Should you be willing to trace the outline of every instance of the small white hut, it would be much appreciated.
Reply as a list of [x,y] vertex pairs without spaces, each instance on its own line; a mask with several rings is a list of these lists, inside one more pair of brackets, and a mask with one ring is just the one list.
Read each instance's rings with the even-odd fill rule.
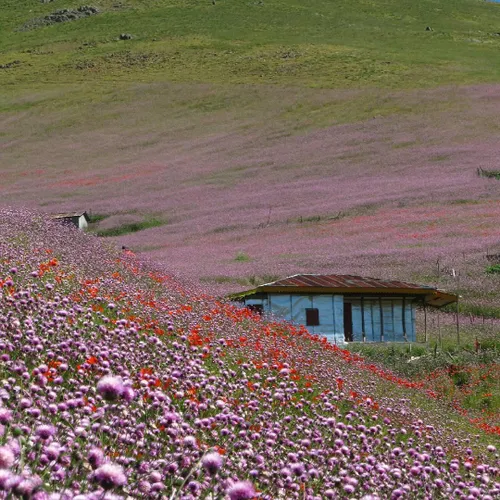
[[59,221],[66,224],[72,224],[81,230],[85,230],[88,226],[90,219],[86,211],[81,212],[67,213],[53,214],[52,219]]
[[273,282],[261,285],[253,289],[229,296],[233,300],[239,301],[252,310],[273,315],[306,327],[310,333],[326,336],[331,342],[340,343],[355,341],[376,342],[416,341],[415,319],[417,306],[441,307],[458,301],[458,296],[437,289],[433,287],[403,282],[347,275],[331,275],[299,274]]

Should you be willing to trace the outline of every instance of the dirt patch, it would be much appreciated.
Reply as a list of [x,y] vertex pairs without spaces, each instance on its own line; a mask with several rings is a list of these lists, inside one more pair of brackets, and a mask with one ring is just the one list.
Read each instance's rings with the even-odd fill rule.
[[36,18],[29,21],[22,26],[18,31],[27,31],[42,27],[60,23],[69,22],[99,14],[99,11],[96,7],[88,6],[82,6],[75,9],[61,9],[41,18]]
[[139,67],[143,68],[155,66],[162,67],[168,59],[165,55],[152,52],[139,52],[124,51],[120,52],[114,52],[96,59],[83,58],[67,65],[70,68],[81,70],[106,71],[112,69],[130,69]]
[[0,64],[0,69],[9,69],[17,66],[21,64],[21,61],[17,60],[15,60],[5,64]]

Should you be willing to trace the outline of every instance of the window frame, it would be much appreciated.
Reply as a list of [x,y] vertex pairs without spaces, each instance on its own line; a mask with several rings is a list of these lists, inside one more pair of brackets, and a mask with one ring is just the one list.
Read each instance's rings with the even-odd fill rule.
[[319,313],[319,309],[317,308],[305,308],[306,324],[306,326],[320,326]]

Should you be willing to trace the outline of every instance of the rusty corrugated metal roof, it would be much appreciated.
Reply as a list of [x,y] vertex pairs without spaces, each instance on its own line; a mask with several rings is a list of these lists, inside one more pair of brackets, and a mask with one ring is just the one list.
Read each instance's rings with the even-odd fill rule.
[[232,299],[242,298],[257,293],[331,293],[354,294],[374,294],[385,295],[389,294],[409,296],[420,296],[426,304],[439,307],[458,301],[458,295],[439,290],[435,287],[399,281],[349,275],[323,274],[298,274],[283,279],[261,285],[253,289],[230,295]]
[[370,288],[384,288],[393,289],[397,288],[408,289],[421,289],[432,290],[433,287],[392,280],[386,280],[374,278],[349,275],[339,275],[331,274],[327,275],[313,274],[298,274],[274,282],[261,285],[261,287],[269,286],[278,287],[315,287],[338,288],[361,288],[365,289]]
[[72,212],[68,213],[62,213],[54,214],[50,217],[55,218],[62,218],[79,217],[83,215],[86,215],[86,212]]
[[89,220],[89,217],[86,211],[81,211],[81,212],[61,213],[51,215],[52,220],[53,219],[60,219],[78,217],[85,216],[86,219]]

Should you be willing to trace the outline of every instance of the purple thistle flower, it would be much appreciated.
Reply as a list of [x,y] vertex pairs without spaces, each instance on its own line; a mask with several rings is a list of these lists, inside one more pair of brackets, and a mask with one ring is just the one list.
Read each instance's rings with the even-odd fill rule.
[[256,494],[254,487],[251,482],[247,481],[238,481],[228,488],[227,493],[230,500],[249,500],[253,498]]
[[124,388],[122,396],[125,401],[128,402],[132,401],[133,400],[135,396],[135,392],[132,387],[126,386]]
[[11,468],[15,461],[15,456],[11,448],[7,446],[1,446],[0,449],[0,468],[4,469],[8,469]]
[[290,468],[293,473],[297,475],[301,475],[304,474],[305,470],[305,468],[303,464],[299,462],[298,462],[290,465]]
[[195,494],[200,490],[201,486],[201,484],[197,481],[190,481],[187,486],[190,491],[194,494]]
[[60,454],[60,450],[59,446],[55,444],[51,444],[51,445],[47,447],[44,451],[47,457],[50,461],[56,460],[59,456]]
[[0,408],[0,423],[6,425],[4,424],[8,424],[12,419],[12,415],[11,411],[6,408]]
[[196,447],[196,438],[193,436],[189,435],[189,436],[184,437],[183,442],[186,447]]
[[43,490],[37,490],[37,491],[33,493],[30,497],[30,500],[49,500],[50,498],[48,494],[48,493]]
[[283,477],[288,477],[292,475],[292,471],[287,467],[283,467],[280,471],[280,475]]
[[40,439],[45,440],[46,440],[55,435],[56,431],[55,427],[48,425],[43,424],[36,428],[35,435],[39,437]]
[[147,481],[140,481],[138,484],[138,490],[142,493],[146,494],[147,495],[151,490],[151,484]]
[[31,477],[22,479],[14,488],[15,493],[19,495],[24,498],[31,498],[34,491],[42,485],[42,480],[37,476],[33,476]]
[[91,448],[88,454],[87,458],[91,466],[95,469],[99,467],[103,464],[105,459],[104,454],[104,452],[100,449],[96,447],[92,447],[94,448]]
[[13,483],[15,476],[8,470],[4,469],[0,469],[0,490],[3,491],[7,491],[11,489],[13,485]]
[[7,445],[12,451],[16,457],[20,455],[21,448],[18,440],[13,438],[11,438],[7,443]]
[[95,479],[100,486],[106,490],[108,490],[118,486],[122,486],[126,484],[127,480],[122,467],[117,465],[111,464],[104,464],[95,471],[94,475]]
[[162,476],[160,472],[156,471],[153,471],[149,476],[149,480],[153,483],[159,482],[162,480]]
[[223,462],[221,455],[217,452],[210,452],[203,457],[202,461],[202,465],[205,469],[210,475],[215,475],[221,467]]
[[349,484],[344,484],[343,488],[346,493],[351,494],[355,491],[355,486],[352,486],[354,485],[347,483]]
[[109,376],[105,376],[100,379],[97,385],[97,389],[98,393],[102,395],[103,398],[108,401],[115,401],[124,394],[124,388],[123,381],[121,377]]
[[165,490],[165,484],[161,482],[156,482],[151,485],[151,491],[156,493],[162,491],[164,488]]

